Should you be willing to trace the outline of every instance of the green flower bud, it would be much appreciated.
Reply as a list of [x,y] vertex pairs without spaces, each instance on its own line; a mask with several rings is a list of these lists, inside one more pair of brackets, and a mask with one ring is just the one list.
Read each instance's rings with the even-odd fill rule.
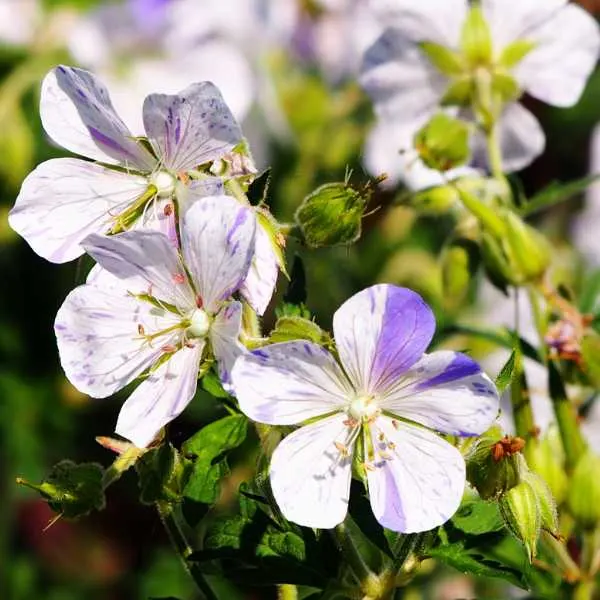
[[414,145],[418,152],[421,159],[429,168],[440,171],[446,171],[465,164],[470,156],[468,127],[466,123],[442,113],[436,115],[415,134]]
[[528,472],[524,478],[533,488],[539,505],[540,515],[540,524],[542,529],[548,532],[555,537],[560,537],[557,508],[555,500],[549,487],[543,479],[538,475],[532,472]]
[[458,238],[453,240],[444,249],[441,256],[442,268],[442,276],[444,297],[453,302],[458,302],[462,301],[468,291],[470,282],[478,267],[479,261],[479,249],[477,244],[472,240],[464,238]]
[[562,504],[566,499],[568,485],[568,481],[560,455],[556,451],[548,436],[536,443],[529,444],[527,454],[529,465],[544,481],[548,486],[557,504]]
[[600,523],[600,457],[589,451],[581,457],[576,466],[572,476],[567,500],[569,509],[574,518],[586,529],[595,529]]
[[528,479],[523,479],[520,483],[512,488],[502,495],[499,501],[500,511],[509,530],[524,544],[530,561],[535,557],[537,542],[541,529],[541,510],[536,491]]
[[432,187],[412,194],[410,198],[410,204],[420,213],[430,215],[437,215],[446,214],[457,201],[457,193],[454,187],[449,185]]
[[466,460],[468,481],[476,488],[480,496],[485,500],[497,498],[519,484],[524,463],[520,451],[523,447],[523,440],[516,438],[502,437],[498,430],[492,429],[475,443]]

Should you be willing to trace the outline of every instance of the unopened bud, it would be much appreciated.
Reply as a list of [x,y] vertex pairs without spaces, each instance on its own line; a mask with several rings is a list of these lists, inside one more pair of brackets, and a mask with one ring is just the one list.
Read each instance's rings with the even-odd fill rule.
[[451,301],[460,302],[465,296],[468,290],[470,282],[478,267],[479,261],[479,256],[478,245],[472,240],[463,238],[453,240],[444,249],[441,256],[442,268],[443,295]]
[[498,431],[492,430],[477,441],[467,458],[467,479],[477,490],[484,500],[497,498],[520,483],[524,460],[520,453],[523,441],[519,438],[502,437]]
[[524,479],[533,487],[538,503],[540,514],[540,524],[542,529],[548,532],[555,537],[559,536],[558,514],[555,500],[549,487],[541,477],[533,472],[528,472]]
[[581,457],[577,464],[573,473],[567,500],[570,512],[577,521],[586,529],[595,529],[600,522],[600,457],[589,451]]
[[508,528],[524,545],[530,561],[535,557],[537,542],[541,529],[541,512],[536,492],[529,480],[526,478],[502,495],[499,501],[500,511]]
[[561,504],[566,500],[568,481],[559,452],[557,452],[550,438],[547,436],[538,442],[530,444],[528,448],[528,462],[531,467],[537,474],[541,476],[550,489],[553,496],[557,504]]
[[442,113],[432,117],[430,121],[415,134],[414,145],[421,159],[427,167],[439,171],[447,171],[465,164],[470,156],[468,127],[466,123]]

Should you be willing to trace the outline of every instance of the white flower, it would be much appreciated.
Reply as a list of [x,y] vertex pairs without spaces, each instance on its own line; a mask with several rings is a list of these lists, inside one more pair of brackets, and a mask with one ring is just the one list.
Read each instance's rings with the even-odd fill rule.
[[296,341],[271,345],[239,357],[232,372],[233,386],[242,411],[256,421],[273,425],[304,425],[286,437],[276,449],[271,460],[270,479],[275,500],[286,518],[303,526],[331,528],[343,521],[348,505],[353,458],[364,462],[373,514],[383,526],[402,533],[425,531],[444,523],[458,508],[465,486],[465,463],[459,451],[434,432],[456,435],[477,435],[490,426],[499,408],[496,388],[473,360],[451,350],[424,354],[436,328],[433,313],[416,292],[389,285],[376,285],[353,296],[335,312],[333,324],[340,364],[329,352],[312,342]]
[[[505,171],[520,170],[543,151],[545,140],[543,132],[534,116],[515,100],[524,92],[555,106],[570,106],[576,103],[597,60],[600,43],[599,29],[594,19],[578,6],[565,0],[487,0],[471,5],[465,0],[429,0],[425,2],[410,0],[373,0],[373,5],[387,29],[366,54],[360,81],[372,98],[381,127],[393,122],[404,124],[415,132],[444,103],[475,111],[478,119],[487,112],[499,117],[498,135]],[[464,36],[464,27],[473,13],[480,10],[491,39],[489,56],[480,46],[481,55],[470,55]],[[474,140],[475,163],[479,164],[485,152],[481,140]]]
[[144,373],[145,378],[121,408],[116,432],[142,447],[150,443],[160,429],[182,411],[194,395],[201,360],[212,354],[218,362],[220,376],[225,386],[229,384],[231,366],[244,349],[238,339],[241,325],[241,303],[230,299],[246,277],[254,249],[256,224],[251,211],[229,196],[199,199],[182,217],[181,256],[165,236],[155,231],[132,231],[114,236],[90,235],[83,243],[86,250],[102,267],[88,282],[72,291],[58,311],[55,327],[61,363],[68,379],[81,391],[97,398],[110,396]]
[[[82,240],[90,233],[120,232],[130,227],[144,214],[155,215],[155,199],[172,200],[188,178],[187,172],[221,157],[232,149],[243,139],[240,129],[215,86],[208,82],[193,84],[175,96],[157,94],[149,95],[144,103],[144,118],[148,142],[134,137],[114,110],[107,90],[90,72],[59,65],[44,78],[40,109],[43,126],[52,139],[66,149],[99,162],[68,158],[53,159],[40,164],[25,180],[9,218],[10,226],[26,239],[36,253],[53,262],[67,262],[83,254]],[[218,192],[222,184],[214,177],[190,182],[185,195],[191,198]]]

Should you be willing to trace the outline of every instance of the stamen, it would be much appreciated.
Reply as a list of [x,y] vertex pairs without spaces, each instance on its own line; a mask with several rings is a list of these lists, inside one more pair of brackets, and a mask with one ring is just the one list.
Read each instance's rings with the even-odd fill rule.
[[142,324],[138,324],[138,334],[141,336],[145,336],[145,330],[143,325]]
[[344,458],[349,456],[349,453],[348,448],[341,443],[337,441],[333,441],[336,448]]

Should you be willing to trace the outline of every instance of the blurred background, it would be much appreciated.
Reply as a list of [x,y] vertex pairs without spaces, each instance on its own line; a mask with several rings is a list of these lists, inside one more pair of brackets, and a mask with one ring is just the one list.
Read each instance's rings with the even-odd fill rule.
[[[57,266],[40,259],[8,226],[6,217],[18,193],[21,182],[34,166],[48,158],[67,155],[44,135],[38,113],[39,83],[48,70],[60,62],[93,70],[108,86],[115,106],[134,133],[141,132],[141,104],[147,92],[176,92],[194,81],[213,80],[242,124],[260,170],[273,168],[269,199],[275,217],[288,222],[305,195],[323,182],[342,181],[350,170],[354,182],[364,186],[371,176],[362,167],[361,149],[372,118],[370,103],[355,81],[362,53],[380,31],[362,0],[126,0],[108,3],[95,0],[0,0],[0,598],[14,600],[146,600],[150,598],[196,599],[192,584],[172,551],[153,509],[138,504],[135,476],[129,474],[109,490],[107,510],[75,523],[62,520],[45,529],[54,514],[33,492],[14,484],[17,476],[37,483],[62,458],[108,464],[113,456],[94,442],[95,435],[111,435],[122,397],[93,401],[73,389],[61,373],[52,328],[55,313],[69,290],[84,280],[88,265],[82,261]],[[442,326],[461,315],[443,296],[438,257],[452,224],[446,216],[422,215],[405,202],[401,185],[386,184],[375,192],[360,242],[352,247],[309,251],[292,238],[288,242],[289,260],[298,254],[304,262],[308,292],[307,305],[324,327],[330,327],[332,313],[351,293],[381,280],[415,288],[433,305]],[[600,134],[595,145],[593,132],[600,115],[600,72],[596,72],[578,106],[562,111],[525,99],[544,127],[548,140],[546,153],[519,176],[526,192],[600,171]],[[600,266],[600,187],[536,216],[536,223],[552,240],[561,264],[576,287]],[[493,582],[478,591],[468,579],[443,571],[429,591],[409,591],[405,597],[424,598],[495,597]],[[202,393],[170,428],[169,437],[178,445],[219,409]],[[225,511],[254,457],[238,453],[236,466],[222,493],[221,509]],[[235,589],[222,582],[224,598],[275,598],[269,589]],[[482,300],[474,282],[466,318],[484,318],[491,302]],[[590,12],[600,16],[600,1],[581,1]],[[266,315],[265,330],[273,324],[273,311]],[[282,278],[277,292],[281,296],[287,284]]]

